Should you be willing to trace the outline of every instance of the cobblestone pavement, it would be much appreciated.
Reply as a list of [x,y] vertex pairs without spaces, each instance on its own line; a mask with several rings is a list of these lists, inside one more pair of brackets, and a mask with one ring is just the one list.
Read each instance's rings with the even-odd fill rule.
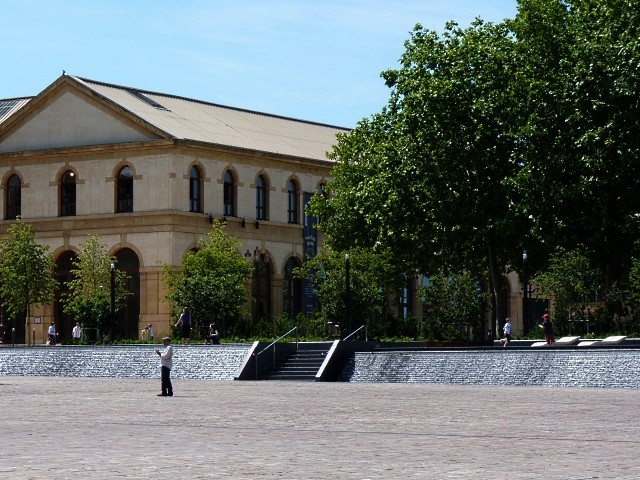
[[0,432],[0,479],[206,479],[210,478],[347,479],[640,479],[639,390],[562,388],[540,388],[397,384],[377,384],[174,380],[175,397],[157,397],[160,380],[29,377],[0,377],[0,395],[3,411]]

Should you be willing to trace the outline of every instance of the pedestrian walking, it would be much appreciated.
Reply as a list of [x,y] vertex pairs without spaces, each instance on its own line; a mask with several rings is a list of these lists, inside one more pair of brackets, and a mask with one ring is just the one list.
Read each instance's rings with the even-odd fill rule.
[[506,321],[504,325],[503,330],[505,337],[502,343],[503,343],[503,347],[507,347],[510,343],[511,339],[511,332],[512,328],[511,319],[506,317]]
[[542,317],[543,321],[539,326],[543,330],[547,344],[552,344],[555,342],[552,322],[551,322],[549,314],[545,313]]
[[79,323],[77,321],[76,323],[72,330],[72,340],[75,341],[79,341],[82,337],[82,329]]
[[55,326],[54,322],[51,322],[50,326],[48,328],[48,338],[47,345],[56,345],[56,337],[57,335]]
[[175,326],[177,327],[181,327],[182,339],[183,343],[189,344],[191,325],[191,320],[190,311],[188,307],[184,307],[183,311],[178,320]]

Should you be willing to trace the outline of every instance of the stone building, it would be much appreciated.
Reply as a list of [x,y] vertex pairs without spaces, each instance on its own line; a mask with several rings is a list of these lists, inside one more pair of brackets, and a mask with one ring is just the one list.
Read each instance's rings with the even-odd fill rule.
[[[195,247],[198,238],[209,231],[212,218],[226,219],[228,232],[242,241],[245,258],[257,262],[252,283],[253,297],[252,316],[293,314],[314,308],[314,297],[290,274],[293,267],[302,263],[305,254],[313,254],[320,242],[304,214],[304,202],[328,180],[332,163],[325,157],[343,128],[223,106],[191,99],[62,75],[35,97],[0,100],[0,233],[4,233],[18,215],[35,229],[38,241],[49,246],[55,258],[59,280],[68,281],[71,260],[88,235],[97,235],[116,259],[118,268],[130,273],[129,287],[133,294],[119,320],[121,337],[135,338],[146,323],[153,323],[157,336],[168,332],[172,321],[161,277],[160,261],[179,267],[184,253]],[[58,301],[38,307],[26,322],[14,321],[18,342],[42,342],[46,337],[46,326],[54,320],[62,338],[70,338],[72,323]]]

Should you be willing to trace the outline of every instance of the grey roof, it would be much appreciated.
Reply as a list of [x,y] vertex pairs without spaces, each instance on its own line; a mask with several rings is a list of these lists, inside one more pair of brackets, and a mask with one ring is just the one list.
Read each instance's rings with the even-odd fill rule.
[[104,83],[78,77],[70,77],[91,90],[163,132],[170,138],[189,140],[265,152],[318,160],[327,160],[326,155],[336,142],[336,133],[350,131],[344,128],[214,104],[187,98]]
[[25,98],[4,99],[0,99],[0,124],[6,119],[12,114],[18,110],[30,101],[32,97],[23,97]]

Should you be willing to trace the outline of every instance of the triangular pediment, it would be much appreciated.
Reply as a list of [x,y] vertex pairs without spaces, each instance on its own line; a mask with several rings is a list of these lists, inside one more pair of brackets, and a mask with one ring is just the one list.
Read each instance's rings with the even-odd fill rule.
[[0,126],[0,152],[14,152],[121,143],[146,141],[154,139],[166,138],[166,136],[138,121],[126,112],[113,106],[107,101],[93,94],[70,77],[62,77],[14,114]]

